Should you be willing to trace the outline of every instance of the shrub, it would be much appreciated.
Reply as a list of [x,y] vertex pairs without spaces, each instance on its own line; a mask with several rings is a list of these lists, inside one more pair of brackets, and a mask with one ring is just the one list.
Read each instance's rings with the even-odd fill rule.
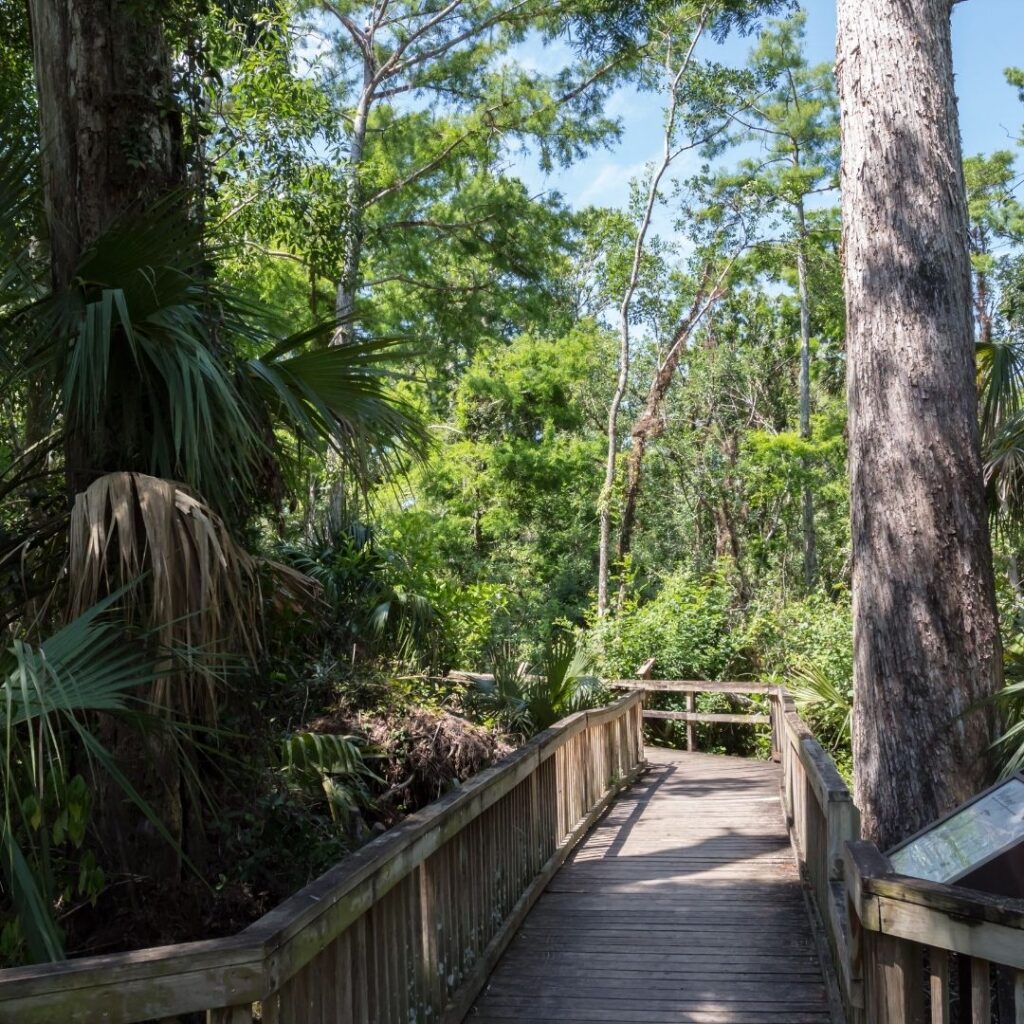
[[602,674],[608,677],[631,678],[642,664],[652,658],[656,658],[656,674],[663,678],[712,680],[721,677],[734,660],[736,652],[736,629],[740,616],[733,610],[734,591],[723,564],[710,574],[701,577],[689,570],[677,570],[662,579],[660,588],[652,599],[645,602],[630,600],[619,614],[598,622],[593,630],[593,642],[599,657]]

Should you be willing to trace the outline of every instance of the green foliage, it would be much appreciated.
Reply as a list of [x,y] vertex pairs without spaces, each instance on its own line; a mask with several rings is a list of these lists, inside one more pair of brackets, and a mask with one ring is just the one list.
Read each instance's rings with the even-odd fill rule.
[[735,592],[727,562],[704,575],[688,569],[677,569],[660,580],[657,592],[648,600],[630,598],[617,615],[599,621],[593,628],[593,646],[600,654],[602,675],[612,678],[633,678],[639,666],[652,658],[656,659],[656,671],[661,678],[705,680],[721,679],[736,655],[736,627],[738,620],[734,608]]
[[321,598],[320,631],[312,621],[281,623],[290,639],[313,628],[313,650],[321,643],[335,651],[350,652],[354,647],[393,659],[407,666],[442,670],[456,665],[462,658],[471,665],[489,641],[494,617],[502,602],[498,588],[484,584],[465,586],[451,574],[440,555],[433,524],[414,513],[403,513],[379,532],[359,522],[346,522],[336,514],[328,514],[325,524],[315,530],[308,542],[284,546],[278,554],[283,562],[316,582]]
[[818,594],[784,604],[773,603],[754,608],[744,630],[744,660],[754,676],[779,681],[791,691],[803,716],[846,774],[852,771],[851,736],[851,718],[853,699],[853,638],[852,615],[848,594],[840,591],[829,597]]
[[63,938],[55,917],[58,908],[75,897],[95,900],[105,879],[86,840],[93,799],[83,776],[73,770],[75,752],[94,770],[107,775],[170,844],[173,839],[101,741],[96,725],[97,714],[169,731],[174,723],[147,716],[147,705],[136,696],[139,685],[157,679],[156,663],[136,644],[126,643],[123,630],[110,616],[118,595],[113,595],[34,646],[14,639],[0,655],[0,782],[3,798],[0,826],[0,879],[17,917],[4,922],[4,941],[12,957],[24,954],[33,960],[57,960],[63,956]]
[[359,738],[341,735],[303,732],[286,737],[282,742],[282,769],[286,779],[301,790],[319,787],[327,803],[332,819],[345,825],[353,814],[373,806],[371,783],[382,781],[371,769],[367,762],[373,755]]
[[[493,345],[477,354],[452,395],[452,411],[435,453],[411,482],[410,508],[386,514],[385,522],[394,547],[414,544],[416,566],[425,563],[445,579],[455,573],[464,586],[500,597],[500,602],[491,601],[491,611],[499,615],[492,635],[522,635],[541,643],[559,619],[582,622],[589,604],[596,555],[592,521],[593,495],[599,484],[601,441],[594,424],[600,422],[609,385],[597,372],[610,347],[608,334],[586,320],[564,335],[522,334],[506,345]],[[472,627],[464,664],[472,665],[490,639],[479,622]]]
[[811,665],[837,684],[850,684],[853,672],[852,633],[852,616],[847,593],[840,591],[832,597],[817,595],[785,603],[767,601],[759,607],[752,608],[741,643],[746,645],[745,659],[759,675],[785,678],[807,665]]
[[565,633],[551,638],[533,664],[521,661],[515,644],[506,643],[495,649],[491,656],[492,677],[475,679],[467,699],[475,712],[493,720],[508,732],[528,736],[547,728],[574,712],[598,706],[605,700],[606,694],[594,672],[595,658],[576,637]]

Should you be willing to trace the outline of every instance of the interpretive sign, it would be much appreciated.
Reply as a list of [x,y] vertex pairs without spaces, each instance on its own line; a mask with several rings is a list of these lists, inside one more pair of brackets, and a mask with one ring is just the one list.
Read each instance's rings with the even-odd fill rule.
[[942,883],[953,883],[974,871],[983,864],[1024,842],[1024,777],[1014,776],[984,793],[894,849],[887,855],[895,870],[906,875]]

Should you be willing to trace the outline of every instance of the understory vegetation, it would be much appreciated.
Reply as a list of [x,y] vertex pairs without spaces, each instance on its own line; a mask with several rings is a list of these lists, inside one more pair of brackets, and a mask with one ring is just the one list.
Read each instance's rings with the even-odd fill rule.
[[[843,771],[849,773],[853,667],[843,305],[837,204],[838,118],[831,70],[807,60],[802,11],[783,0],[659,3],[316,3],[176,2],[135,14],[149,25],[119,58],[166,90],[151,103],[157,131],[102,124],[121,174],[58,176],[52,96],[38,94],[26,5],[0,0],[0,617],[4,628],[0,658],[0,963],[7,965],[232,933],[368,840],[568,714],[609,700],[608,681],[649,669],[656,679],[784,681]],[[1024,210],[1014,196],[1018,159],[1011,150],[967,161],[979,349],[979,402],[1006,653],[1007,764],[1024,761],[1024,601],[1019,568],[1024,438]],[[625,202],[575,201],[558,190],[558,175],[622,139],[621,98],[657,110],[665,157],[635,169]],[[703,749],[765,755],[765,738],[742,726],[699,725]],[[746,697],[700,697],[701,711],[744,710]],[[75,232],[54,215],[56,196],[77,209]],[[651,738],[683,744],[674,722]]]

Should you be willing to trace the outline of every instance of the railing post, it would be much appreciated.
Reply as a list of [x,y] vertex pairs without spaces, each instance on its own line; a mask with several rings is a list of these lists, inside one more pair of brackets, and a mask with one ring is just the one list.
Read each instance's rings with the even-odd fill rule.
[[873,1024],[921,1024],[924,1020],[923,980],[923,967],[919,949],[912,944],[878,932],[864,930],[861,937],[862,943],[867,1019]]
[[[688,720],[686,725],[687,745],[687,749],[690,753],[695,750],[695,728],[693,720]],[[692,692],[686,693],[686,701],[687,711],[693,715],[696,711],[696,695]]]
[[827,839],[828,877],[833,880],[842,880],[843,874],[842,852],[846,843],[860,839],[860,823],[858,810],[851,800],[831,800],[827,805]]
[[252,1004],[243,1004],[230,1007],[207,1010],[206,1024],[253,1024]]

